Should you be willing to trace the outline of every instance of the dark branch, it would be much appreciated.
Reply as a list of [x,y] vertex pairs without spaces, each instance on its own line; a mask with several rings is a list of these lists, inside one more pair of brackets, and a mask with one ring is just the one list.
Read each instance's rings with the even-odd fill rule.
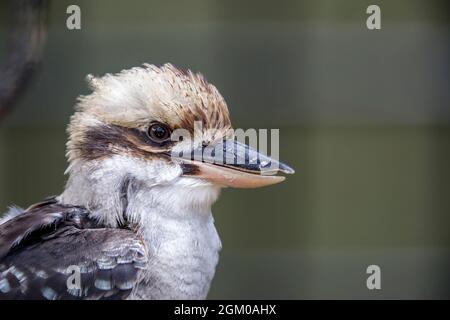
[[13,107],[22,93],[28,86],[40,63],[44,46],[46,41],[48,0],[11,0],[9,4],[13,13],[14,18],[8,52],[5,62],[0,68],[0,121],[3,120],[7,113],[11,111]]

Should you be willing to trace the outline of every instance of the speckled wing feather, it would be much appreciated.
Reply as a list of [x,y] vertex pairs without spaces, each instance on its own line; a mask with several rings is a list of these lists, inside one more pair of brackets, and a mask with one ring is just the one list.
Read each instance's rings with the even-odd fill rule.
[[[0,225],[0,299],[122,299],[127,297],[139,281],[140,274],[147,262],[148,257],[146,247],[138,234],[129,229],[103,228],[89,217],[85,208],[62,205],[53,198],[42,203],[32,206],[23,213]],[[75,274],[80,271],[80,286],[78,286]]]

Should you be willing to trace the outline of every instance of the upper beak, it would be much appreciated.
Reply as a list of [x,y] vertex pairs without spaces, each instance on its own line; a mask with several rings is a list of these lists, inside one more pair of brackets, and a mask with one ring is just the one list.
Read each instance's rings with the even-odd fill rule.
[[184,175],[201,178],[219,185],[240,188],[255,188],[275,184],[283,181],[286,177],[274,175],[280,172],[287,174],[293,174],[295,171],[287,165],[265,155],[235,140],[224,140],[216,144],[205,146],[192,151],[190,155],[183,155],[182,159]]

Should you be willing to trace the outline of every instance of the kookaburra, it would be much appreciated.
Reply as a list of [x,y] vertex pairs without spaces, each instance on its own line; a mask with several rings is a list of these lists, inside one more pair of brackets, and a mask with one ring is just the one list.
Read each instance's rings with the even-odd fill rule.
[[[232,128],[226,103],[215,87],[207,82],[202,75],[180,70],[169,64],[160,67],[145,65],[98,78],[87,76],[93,93],[80,97],[68,128],[69,137],[67,148],[69,178],[62,194],[31,206],[27,209],[12,208],[0,222],[0,298],[7,299],[202,299],[206,298],[215,270],[221,245],[211,212],[211,206],[216,200],[222,187],[258,187],[281,182],[285,177],[274,175],[278,172],[293,173],[292,169],[233,139]],[[212,152],[200,159],[191,156],[196,152],[219,146],[213,150],[224,152],[219,158],[246,159],[242,162],[219,162]],[[178,130],[191,135],[192,139],[174,139],[172,134]],[[79,285],[67,281],[78,273]]]

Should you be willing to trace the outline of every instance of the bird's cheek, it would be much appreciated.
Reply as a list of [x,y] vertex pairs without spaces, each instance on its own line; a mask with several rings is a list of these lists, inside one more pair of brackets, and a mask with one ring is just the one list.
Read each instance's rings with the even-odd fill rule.
[[159,179],[159,182],[164,183],[168,183],[175,180],[176,179],[183,175],[183,171],[180,165],[175,163],[166,163],[165,165],[158,168],[157,168],[156,172]]

